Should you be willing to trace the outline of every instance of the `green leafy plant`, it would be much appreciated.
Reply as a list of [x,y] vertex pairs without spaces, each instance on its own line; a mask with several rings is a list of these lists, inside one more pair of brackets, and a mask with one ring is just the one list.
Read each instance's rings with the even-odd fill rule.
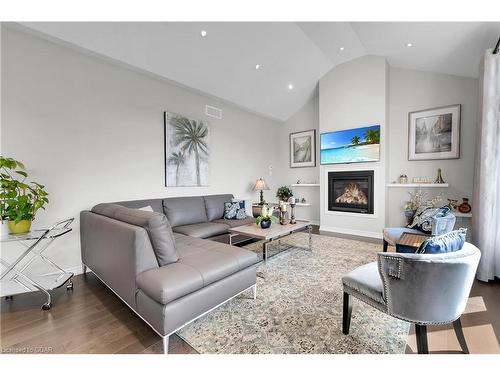
[[263,221],[271,220],[272,223],[276,223],[278,222],[278,218],[277,217],[273,215],[273,209],[268,209],[266,205],[265,204],[262,208],[261,214],[256,218],[256,224],[259,225]]
[[36,182],[25,182],[28,176],[25,166],[20,162],[14,159],[0,156],[0,214],[2,222],[5,220],[14,221],[18,223],[23,220],[34,220],[36,213],[39,209],[44,209],[44,207],[49,201],[47,197],[48,193],[44,190],[44,186]]
[[286,201],[288,201],[289,198],[293,196],[293,192],[292,191],[289,187],[285,186],[281,186],[277,191],[276,196],[277,197],[281,200]]
[[353,138],[352,136],[351,143],[354,145],[358,145],[360,142],[360,138],[358,136],[354,136]]

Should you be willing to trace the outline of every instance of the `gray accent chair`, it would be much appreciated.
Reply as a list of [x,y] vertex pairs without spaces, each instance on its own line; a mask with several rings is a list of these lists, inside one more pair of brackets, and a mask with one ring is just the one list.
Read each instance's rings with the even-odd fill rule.
[[461,250],[454,252],[439,254],[379,253],[377,262],[366,264],[352,271],[343,277],[343,319],[342,330],[345,335],[349,334],[352,308],[352,296],[389,315],[415,324],[418,352],[428,354],[427,333],[427,326],[452,323],[459,342],[464,353],[469,353],[461,326],[460,317],[465,308],[476,272],[481,253],[474,245],[466,242]]
[[[178,200],[173,205],[168,197],[167,207],[172,210],[169,214],[177,226],[172,233],[171,223],[163,213],[165,200],[149,200],[96,205],[91,211],[82,211],[80,217],[81,241],[81,254],[85,273],[87,267],[157,333],[162,337],[164,352],[168,352],[169,336],[187,324],[247,290],[251,289],[256,297],[256,266],[259,261],[258,256],[253,252],[218,242],[174,232],[176,228],[188,225],[180,213],[172,213],[179,207]],[[208,220],[207,212],[213,218],[223,214],[210,208],[201,212],[200,203],[205,207],[206,197],[189,200],[190,213],[185,215],[191,221]],[[124,206],[135,208],[149,206],[161,212],[153,212],[131,209]],[[211,224],[207,221],[198,224]],[[206,230],[202,235],[208,235]]]
[[[404,232],[411,233],[420,234],[424,233],[422,231],[410,228],[404,227],[393,227],[391,228],[384,228],[383,233],[383,251],[387,253],[388,245],[395,246],[401,237]],[[456,222],[456,216],[449,212],[447,216],[441,217],[432,217],[431,220],[432,229],[431,232],[431,236],[436,236],[444,234],[449,232],[453,230]]]

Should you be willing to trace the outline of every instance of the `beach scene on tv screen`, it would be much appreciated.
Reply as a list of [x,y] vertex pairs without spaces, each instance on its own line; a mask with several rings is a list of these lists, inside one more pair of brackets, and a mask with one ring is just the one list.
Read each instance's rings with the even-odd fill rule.
[[378,161],[380,156],[380,124],[370,126],[321,134],[321,145],[320,154],[321,164],[345,163]]

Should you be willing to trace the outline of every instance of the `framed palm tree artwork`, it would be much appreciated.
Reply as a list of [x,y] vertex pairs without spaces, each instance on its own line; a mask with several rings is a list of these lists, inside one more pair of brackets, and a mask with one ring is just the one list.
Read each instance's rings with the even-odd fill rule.
[[170,112],[164,112],[164,142],[165,176],[165,186],[169,187],[182,186],[209,186],[209,156],[210,126],[208,122],[189,118],[185,116]]

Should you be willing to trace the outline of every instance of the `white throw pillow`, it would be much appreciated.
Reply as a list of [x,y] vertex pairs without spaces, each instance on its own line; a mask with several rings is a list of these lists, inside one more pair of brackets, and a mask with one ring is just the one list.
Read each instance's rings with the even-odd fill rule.
[[154,212],[151,206],[144,206],[146,207],[139,208],[139,210],[151,212]]

